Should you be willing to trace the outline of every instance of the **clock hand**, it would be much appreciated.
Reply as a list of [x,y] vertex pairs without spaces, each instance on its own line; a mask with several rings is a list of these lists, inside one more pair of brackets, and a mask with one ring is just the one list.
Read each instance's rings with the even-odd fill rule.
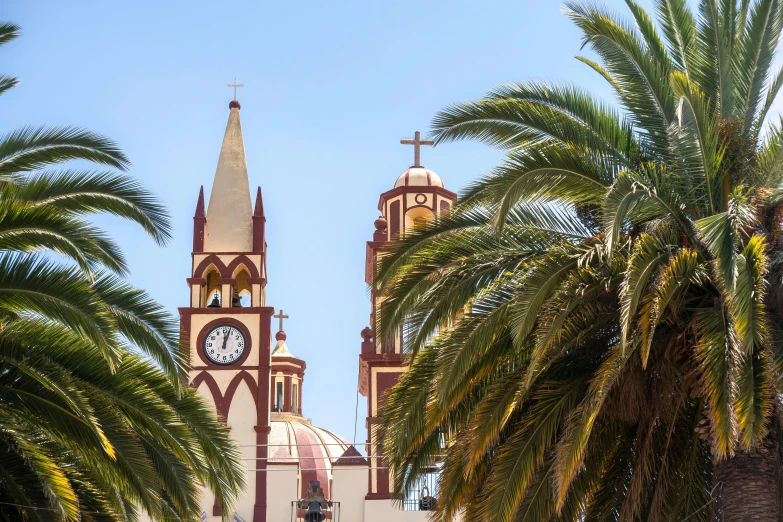
[[224,351],[226,347],[228,338],[228,334],[224,334],[224,338],[223,343],[221,350]]

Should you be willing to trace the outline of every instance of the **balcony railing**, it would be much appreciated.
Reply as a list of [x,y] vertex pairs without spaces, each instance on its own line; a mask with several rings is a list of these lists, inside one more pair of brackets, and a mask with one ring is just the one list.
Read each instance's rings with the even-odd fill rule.
[[403,498],[403,511],[433,511],[437,509],[438,487],[438,483],[439,471],[432,471],[424,474],[410,487],[406,491]]
[[[327,501],[327,507],[321,511],[324,516],[323,521],[339,522],[340,518],[340,502]],[[314,520],[309,520],[306,518],[307,514],[307,509],[302,509],[300,506],[300,501],[291,501],[291,515],[290,522],[319,522]]]

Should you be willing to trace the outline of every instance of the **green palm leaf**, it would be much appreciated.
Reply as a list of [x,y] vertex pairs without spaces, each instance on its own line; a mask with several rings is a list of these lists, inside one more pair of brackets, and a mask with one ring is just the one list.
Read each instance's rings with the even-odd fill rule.
[[42,206],[52,207],[67,215],[95,213],[107,213],[139,223],[160,245],[166,244],[171,237],[171,228],[170,217],[157,198],[131,177],[111,172],[69,171],[45,171],[30,177],[14,188],[14,197],[28,202],[37,207]]
[[41,169],[51,165],[79,159],[110,166],[119,169],[124,170],[131,164],[114,142],[102,136],[83,129],[71,127],[26,127],[0,136],[0,179],[7,179],[13,174]]
[[685,0],[656,0],[655,6],[663,33],[667,39],[668,47],[673,63],[678,70],[689,76],[691,67],[695,29],[695,21]]

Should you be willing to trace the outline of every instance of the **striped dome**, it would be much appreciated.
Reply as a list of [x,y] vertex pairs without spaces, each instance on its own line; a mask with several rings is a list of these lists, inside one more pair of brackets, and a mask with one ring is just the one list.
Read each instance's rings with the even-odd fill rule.
[[332,466],[351,445],[342,438],[327,430],[312,425],[305,419],[292,416],[287,420],[272,420],[269,438],[269,465],[297,464],[300,471],[299,481],[300,487],[300,495],[304,496],[311,480],[319,480],[327,499],[330,498],[330,487],[332,476]]

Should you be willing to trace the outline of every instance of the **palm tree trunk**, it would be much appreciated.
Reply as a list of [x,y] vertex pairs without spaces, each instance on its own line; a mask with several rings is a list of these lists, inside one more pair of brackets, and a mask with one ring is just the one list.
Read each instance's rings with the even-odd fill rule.
[[738,450],[734,456],[726,459],[716,465],[714,471],[714,478],[719,496],[718,515],[717,519],[723,522],[780,522],[781,518],[779,497],[780,479],[780,469],[778,455],[778,443],[774,433],[769,434],[759,446],[748,452]]

